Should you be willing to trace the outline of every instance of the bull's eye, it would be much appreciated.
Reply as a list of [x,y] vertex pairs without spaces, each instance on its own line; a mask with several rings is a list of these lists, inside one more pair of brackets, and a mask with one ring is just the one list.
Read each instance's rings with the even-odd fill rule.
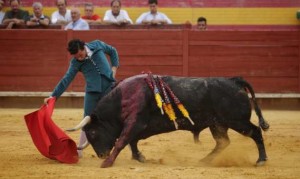
[[91,138],[95,138],[96,134],[96,131],[95,130],[91,130],[89,133]]

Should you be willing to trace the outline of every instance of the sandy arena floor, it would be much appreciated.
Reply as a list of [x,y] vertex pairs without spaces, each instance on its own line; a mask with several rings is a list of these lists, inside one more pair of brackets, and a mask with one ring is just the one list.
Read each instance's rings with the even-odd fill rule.
[[[200,162],[200,159],[210,152],[214,146],[214,141],[207,129],[201,133],[201,144],[194,144],[191,132],[179,131],[171,133],[154,136],[148,139],[140,141],[139,146],[147,160],[146,164],[131,160],[131,154],[128,146],[123,150],[117,159],[113,167],[105,169],[100,168],[101,160],[96,157],[92,147],[88,147],[84,152],[83,158],[76,164],[63,164],[53,160],[48,159],[41,155],[35,147],[28,132],[23,116],[37,109],[0,109],[0,133],[1,137],[0,144],[0,178],[27,178],[31,177],[42,178],[69,178],[73,177],[98,178],[144,178],[158,179],[165,178],[206,178],[211,179],[215,178],[246,179],[256,179],[260,178],[277,179],[283,179],[300,178],[300,110],[294,111],[263,110],[263,114],[271,126],[270,130],[264,133],[265,144],[269,160],[264,167],[255,167],[254,164],[258,157],[258,153],[254,142],[250,139],[242,136],[231,130],[228,132],[231,139],[231,145],[210,164],[204,164]],[[82,113],[82,109],[55,109],[53,119],[57,125],[64,129],[75,126],[81,119]],[[77,142],[79,131],[74,133],[69,133],[70,137]],[[252,122],[257,123],[256,115],[253,113]]]

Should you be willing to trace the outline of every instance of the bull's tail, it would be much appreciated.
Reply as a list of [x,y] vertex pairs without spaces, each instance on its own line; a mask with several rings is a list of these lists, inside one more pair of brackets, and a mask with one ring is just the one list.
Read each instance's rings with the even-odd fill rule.
[[257,116],[258,116],[259,120],[259,126],[265,131],[267,131],[269,128],[270,127],[268,123],[264,118],[261,111],[260,107],[258,105],[256,100],[254,91],[251,85],[245,80],[241,77],[233,77],[229,79],[233,81],[242,88],[246,89],[245,90],[250,92],[252,99],[255,111]]

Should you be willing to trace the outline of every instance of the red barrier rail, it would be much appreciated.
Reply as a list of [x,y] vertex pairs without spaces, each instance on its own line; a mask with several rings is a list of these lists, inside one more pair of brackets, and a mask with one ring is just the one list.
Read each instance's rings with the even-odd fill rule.
[[[88,31],[68,31],[53,29],[41,30],[37,29],[15,30],[0,30],[0,91],[34,91],[47,92],[52,90],[67,69],[70,57],[66,49],[68,41],[73,38],[80,38],[86,41],[99,39],[116,47],[120,56],[120,66],[117,76],[118,80],[137,74],[143,71],[151,71],[155,73],[170,75],[206,77],[213,76],[242,76],[253,84],[256,92],[273,93],[300,93],[300,31],[198,31],[184,28],[182,29],[94,29]],[[84,90],[84,81],[82,75],[79,75],[67,90],[76,92]]]

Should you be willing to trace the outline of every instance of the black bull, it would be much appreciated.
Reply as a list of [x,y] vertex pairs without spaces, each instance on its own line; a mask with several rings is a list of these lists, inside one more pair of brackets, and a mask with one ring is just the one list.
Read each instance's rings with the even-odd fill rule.
[[[216,142],[216,147],[202,161],[208,161],[212,160],[214,156],[220,152],[228,146],[230,141],[227,132],[229,128],[253,139],[257,145],[259,157],[256,163],[260,165],[264,164],[267,158],[261,130],[267,130],[269,126],[264,119],[258,106],[251,85],[241,78],[197,78],[166,76],[161,76],[163,81],[170,87],[188,111],[195,125],[192,125],[190,121],[183,117],[176,107],[174,107],[177,116],[178,130],[187,130],[197,134],[204,129],[209,127],[212,134]],[[86,133],[89,142],[97,154],[101,158],[106,158],[100,167],[107,167],[112,166],[116,158],[122,149],[128,144],[130,145],[133,159],[144,162],[145,158],[138,149],[137,144],[140,139],[145,139],[153,135],[175,131],[174,123],[165,115],[161,114],[160,110],[157,106],[153,93],[145,81],[147,74],[130,77],[122,81],[108,94],[100,100],[96,108],[92,114],[84,119],[77,127],[69,130],[70,131],[79,129],[83,127]],[[259,118],[259,127],[251,123],[250,119],[252,110],[250,100],[248,96],[247,91],[251,92],[254,108],[256,113]]]

